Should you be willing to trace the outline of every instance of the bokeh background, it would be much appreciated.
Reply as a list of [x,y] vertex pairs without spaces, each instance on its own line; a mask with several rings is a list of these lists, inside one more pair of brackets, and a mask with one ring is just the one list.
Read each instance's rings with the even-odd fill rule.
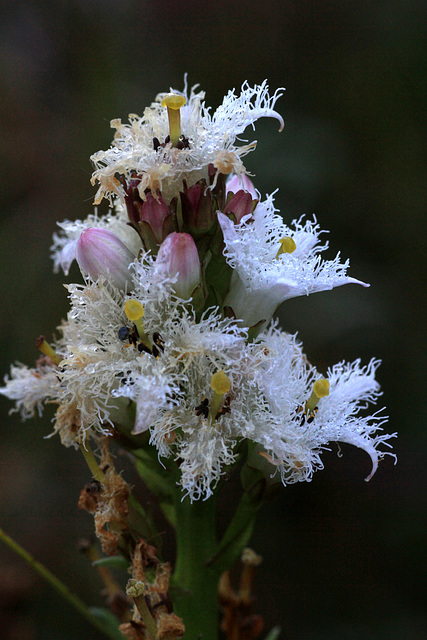
[[[400,461],[384,460],[372,482],[364,483],[370,464],[365,453],[344,445],[340,459],[334,450],[324,456],[325,470],[316,474],[312,483],[290,486],[262,510],[252,545],[265,559],[257,574],[258,610],[265,615],[266,629],[280,624],[283,640],[427,639],[425,607],[426,559],[425,291],[426,206],[425,181],[427,40],[425,3],[421,0],[176,1],[156,0],[30,0],[1,4],[0,84],[1,242],[0,260],[1,376],[8,371],[10,361],[34,362],[34,340],[41,332],[49,336],[68,310],[62,276],[52,274],[49,250],[57,219],[84,217],[91,211],[90,154],[111,144],[110,119],[141,111],[159,91],[183,87],[184,71],[207,92],[207,103],[217,107],[227,89],[268,78],[272,89],[283,85],[287,89],[277,106],[287,125],[279,136],[275,120],[261,121],[257,127],[258,150],[245,159],[261,193],[279,188],[276,201],[286,220],[315,213],[322,227],[331,230],[329,258],[339,250],[352,261],[351,275],[371,283],[371,289],[349,287],[287,302],[279,312],[283,328],[299,334],[310,359],[321,369],[343,359],[380,357],[384,362],[378,373],[390,419],[389,430],[400,432],[394,446]],[[78,539],[92,531],[91,517],[77,509],[78,492],[90,476],[77,452],[64,449],[57,438],[43,439],[50,433],[52,413],[22,425],[17,415],[7,416],[11,404],[1,397],[0,466],[0,524],[90,604],[100,604],[100,584],[76,549]],[[12,640],[96,640],[100,637],[5,547],[0,550],[0,636]],[[80,279],[76,269],[69,279]]]

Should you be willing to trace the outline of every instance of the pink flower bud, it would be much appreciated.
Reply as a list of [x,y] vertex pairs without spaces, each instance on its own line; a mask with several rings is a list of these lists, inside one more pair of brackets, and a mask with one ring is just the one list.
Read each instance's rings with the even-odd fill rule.
[[182,208],[182,214],[185,228],[189,231],[192,236],[198,237],[207,233],[212,227],[215,220],[211,190],[207,188],[206,180],[202,180],[188,188],[184,182],[184,191],[180,193]]
[[252,195],[242,190],[240,190],[228,199],[223,210],[224,214],[230,213],[234,214],[237,225],[241,221],[243,217],[252,214],[254,205],[254,201],[251,196]]
[[231,192],[235,194],[239,191],[242,190],[250,194],[252,198],[258,200],[259,197],[257,193],[253,184],[246,174],[238,174],[240,175],[235,175],[227,181],[226,186],[226,194]]
[[93,227],[86,230],[81,234],[77,242],[76,251],[76,258],[81,270],[85,275],[89,275],[92,279],[97,280],[100,276],[104,276],[119,289],[129,289],[132,281],[131,275],[129,269],[129,265],[134,261],[135,257],[130,251],[113,232],[105,229]]
[[147,193],[146,197],[146,201],[142,203],[138,202],[134,202],[134,206],[138,210],[139,216],[139,222],[148,223],[157,243],[160,244],[164,238],[164,226],[165,220],[171,216],[171,211],[163,199],[159,194],[156,199],[151,193]]
[[188,300],[192,295],[194,290],[201,282],[201,268],[197,248],[193,239],[189,234],[173,232],[161,244],[157,258],[158,262],[163,264],[168,274],[172,277],[178,276],[174,286],[176,294],[183,299]]

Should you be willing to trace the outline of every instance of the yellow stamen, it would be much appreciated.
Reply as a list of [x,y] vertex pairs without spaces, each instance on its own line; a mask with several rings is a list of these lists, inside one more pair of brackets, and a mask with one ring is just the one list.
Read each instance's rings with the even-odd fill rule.
[[209,416],[212,423],[214,421],[217,414],[221,407],[223,400],[224,395],[230,391],[231,385],[231,379],[225,374],[223,370],[219,370],[212,376],[211,381],[211,387],[214,392],[210,405]]
[[314,384],[312,393],[310,397],[307,401],[305,405],[305,413],[309,414],[313,412],[317,405],[320,399],[325,397],[329,395],[330,384],[327,379],[318,379]]
[[178,143],[181,133],[180,112],[180,108],[185,105],[186,101],[184,96],[177,94],[169,93],[162,99],[161,104],[163,107],[167,107],[168,113],[170,137],[172,146],[176,147]]
[[136,299],[128,299],[125,304],[125,313],[128,319],[134,323],[136,327],[139,336],[142,342],[150,349],[152,348],[151,342],[147,335],[145,331],[144,323],[142,319],[144,317],[145,313],[143,305]]
[[47,342],[43,336],[39,336],[36,342],[36,346],[42,353],[48,357],[57,365],[61,364],[62,358],[58,356],[51,346]]
[[281,245],[276,255],[277,259],[281,254],[286,253],[293,253],[296,249],[296,245],[294,240],[290,237],[285,237],[280,240],[280,245]]

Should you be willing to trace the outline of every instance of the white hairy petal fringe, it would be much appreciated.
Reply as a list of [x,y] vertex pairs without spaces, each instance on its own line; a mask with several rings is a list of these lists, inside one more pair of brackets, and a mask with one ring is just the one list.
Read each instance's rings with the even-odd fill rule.
[[50,366],[41,366],[37,368],[30,368],[23,364],[17,363],[16,365],[12,365],[10,375],[4,377],[5,387],[0,388],[0,393],[16,403],[16,407],[11,409],[10,413],[19,412],[23,421],[24,420],[34,417],[37,409],[38,415],[42,415],[43,403],[56,397],[59,392],[59,381],[55,369]]

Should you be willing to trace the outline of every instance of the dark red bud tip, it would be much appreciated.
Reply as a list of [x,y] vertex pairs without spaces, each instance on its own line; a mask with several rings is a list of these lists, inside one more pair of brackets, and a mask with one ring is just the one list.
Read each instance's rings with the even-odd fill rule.
[[232,196],[227,202],[224,208],[223,213],[227,214],[232,212],[236,218],[236,222],[239,223],[244,216],[252,214],[253,208],[253,200],[251,194],[243,190],[239,190],[236,194],[232,195]]

